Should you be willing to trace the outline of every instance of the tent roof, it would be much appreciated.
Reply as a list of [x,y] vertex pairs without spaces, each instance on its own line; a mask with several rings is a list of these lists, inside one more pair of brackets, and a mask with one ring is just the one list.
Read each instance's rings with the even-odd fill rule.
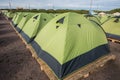
[[23,29],[23,28],[26,23],[31,17],[35,15],[35,13],[26,13],[23,17],[19,23],[17,27],[21,29]]
[[18,12],[16,15],[16,17],[13,22],[15,23],[13,24],[19,24],[19,23],[23,17],[26,13],[22,12]]
[[31,38],[35,37],[40,30],[53,18],[53,16],[49,14],[45,13],[37,13],[39,14],[35,14],[32,18],[31,16],[30,20],[27,21],[29,22],[27,22],[22,30],[29,38]]
[[112,18],[110,19],[102,25],[102,26],[107,33],[115,34],[120,36],[120,18]]

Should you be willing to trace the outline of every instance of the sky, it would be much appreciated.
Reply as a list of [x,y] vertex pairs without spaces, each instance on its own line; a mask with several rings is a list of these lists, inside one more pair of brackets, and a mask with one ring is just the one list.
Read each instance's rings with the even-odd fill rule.
[[89,10],[90,8],[91,1],[92,1],[92,10],[111,10],[116,8],[120,8],[120,0],[4,0],[0,0],[0,9],[10,8],[9,5],[9,3],[11,3],[11,7],[14,8],[19,7],[34,9],[75,9],[80,10],[82,9]]

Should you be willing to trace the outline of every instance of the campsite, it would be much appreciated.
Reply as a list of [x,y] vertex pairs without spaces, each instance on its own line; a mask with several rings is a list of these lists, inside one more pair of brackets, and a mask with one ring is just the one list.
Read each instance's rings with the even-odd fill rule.
[[[43,44],[46,43],[46,44],[49,43],[48,40],[52,41],[50,40],[50,37],[49,36],[56,35],[54,34],[55,33],[56,29],[64,29],[64,25],[61,24],[66,23],[69,28],[69,31],[67,32],[67,34],[70,34],[71,36],[70,37],[69,36],[67,41],[68,41],[73,38],[73,43],[72,40],[69,42],[65,43],[69,45],[65,47],[69,49],[65,49],[65,50],[68,50],[68,53],[72,49],[69,47],[70,45],[74,45],[75,43],[74,41],[77,39],[77,36],[75,36],[76,34],[79,36],[78,34],[80,34],[82,36],[80,31],[77,31],[77,29],[81,28],[82,26],[84,31],[86,26],[87,31],[86,33],[89,31],[89,35],[92,33],[91,36],[95,36],[93,38],[89,37],[88,38],[92,38],[87,40],[90,40],[90,43],[96,41],[97,45],[105,44],[105,49],[104,46],[101,46],[101,48],[98,47],[98,50],[100,50],[100,53],[98,52],[96,52],[96,55],[100,56],[100,54],[103,55],[103,54],[101,54],[101,51],[104,51],[102,53],[109,53],[109,50],[107,50],[107,45],[106,44],[107,43],[106,35],[105,35],[104,31],[102,31],[102,28],[100,28],[101,26],[95,24],[93,25],[93,22],[91,23],[89,22],[88,18],[86,18],[83,15],[80,15],[76,13],[73,13],[74,12],[64,13],[59,16],[54,18],[54,16],[52,14],[40,13],[40,14],[29,13],[21,13],[21,16],[19,15],[20,13],[17,13],[18,15],[15,15],[11,21],[11,23],[9,19],[10,18],[2,14],[1,14],[0,19],[1,19],[1,44],[3,45],[1,47],[1,53],[3,53],[3,54],[1,54],[2,57],[1,58],[0,62],[1,62],[1,64],[4,63],[4,65],[1,67],[1,70],[3,68],[3,72],[1,72],[1,79],[5,78],[4,75],[6,72],[9,72],[7,75],[6,80],[10,77],[10,78],[13,78],[11,80],[17,80],[21,79],[20,76],[23,76],[22,78],[25,78],[27,80],[31,79],[31,80],[39,79],[42,80],[48,80],[49,78],[44,71],[41,70],[40,68],[40,65],[37,63],[36,59],[33,58],[31,53],[30,50],[26,47],[28,45],[32,46],[35,50],[38,56],[40,57],[47,62],[52,69],[55,71],[56,75],[58,75],[59,78],[63,76],[59,76],[59,72],[56,72],[56,71],[58,71],[59,67],[58,67],[58,69],[56,68],[54,66],[52,67],[52,65],[56,65],[56,66],[61,64],[56,63],[56,61],[55,62],[53,61],[54,59],[50,58],[50,56],[46,55],[46,57],[50,58],[48,61],[47,60],[45,57],[42,57],[41,48],[37,46],[40,46],[36,43]],[[119,43],[115,43],[110,41],[108,42],[110,47],[110,54],[113,54],[116,55],[116,58],[115,61],[111,61],[106,63],[102,68],[100,68],[91,74],[90,75],[88,78],[83,78],[83,80],[91,80],[91,79],[94,79],[95,80],[97,78],[100,77],[100,79],[99,80],[106,80],[107,78],[111,78],[109,80],[113,80],[113,78],[110,75],[119,74],[120,67],[119,66],[119,51],[120,51],[119,46],[120,46],[120,44]],[[60,57],[59,57],[60,55],[58,55],[58,58],[57,55],[55,56],[55,53],[57,53],[60,52],[61,54],[62,48],[60,48],[61,50],[59,50],[59,48],[60,46],[57,47],[57,45],[59,45],[60,41],[64,42],[64,41],[61,41],[64,40],[63,38],[68,35],[64,35],[64,31],[58,31],[58,33],[55,34],[59,34],[59,36],[61,35],[61,37],[58,37],[56,36],[56,39],[55,40],[57,41],[57,38],[59,42],[56,42],[53,40],[54,41],[54,44],[48,45],[52,47],[52,45],[54,45],[53,48],[56,46],[55,49],[58,49],[56,52],[55,51],[52,51],[52,52],[55,52],[54,54],[50,54],[57,58],[56,59],[60,60],[60,63],[62,63],[61,61],[63,60],[59,59]],[[79,41],[78,47],[80,47],[84,49],[80,50],[81,53],[84,53],[84,51],[83,50],[85,50],[84,48],[88,47],[88,50],[91,48],[92,49],[92,47],[96,46],[96,44],[92,45],[89,44],[88,43],[86,44],[86,42],[89,42],[89,41],[86,41],[84,38],[86,38],[86,37],[83,37],[82,40],[80,36],[76,41]],[[76,24],[76,26],[74,26],[74,28],[71,27],[71,30],[70,30],[70,26],[68,25],[68,23],[71,23]],[[83,26],[80,25],[83,25],[84,23],[89,23],[89,26],[91,25],[90,31],[89,28],[87,28],[87,24]],[[5,64],[5,63],[9,63],[9,69],[4,71],[6,65],[7,66],[8,64]],[[84,56],[81,56],[81,58],[83,57],[83,59],[81,59],[85,61],[88,60],[87,64],[88,62],[92,60],[87,59],[84,58]],[[21,65],[21,68],[23,68],[24,71],[18,71],[19,69],[17,67]],[[96,30],[94,26],[98,26],[98,29],[97,30],[98,32],[97,32],[98,34],[97,35],[93,35],[93,34],[96,34]],[[77,65],[77,67],[73,67],[73,70],[75,69],[78,68],[79,62],[76,64],[76,61],[74,65]],[[91,17],[89,18],[90,20],[97,20],[96,17]],[[68,22],[69,21],[73,20],[78,18],[78,20],[73,22]],[[13,55],[19,58],[13,58],[15,60],[12,60],[12,55]],[[119,79],[119,76],[118,75],[116,75],[116,80],[118,80]],[[99,75],[106,75],[107,74],[109,76],[104,77]],[[93,57],[93,59],[91,58],[89,58],[93,60],[99,57]],[[10,71],[11,68],[16,68],[16,70],[12,70]],[[35,75],[31,73],[34,71],[35,74],[39,74],[39,75]],[[70,58],[70,59],[74,58],[74,56],[71,54],[72,55]],[[90,55],[91,57],[92,51],[89,54],[88,59]],[[47,24],[46,20],[50,21],[49,23]],[[52,28],[49,27],[50,25],[55,27]],[[87,45],[88,44],[88,46],[85,47],[83,47],[83,45]],[[43,28],[44,25],[47,24],[45,28]],[[51,64],[49,64],[51,62],[50,59],[52,60],[52,65]],[[75,31],[76,33],[75,34],[73,29],[75,29],[76,31]],[[63,43],[61,43],[61,46],[64,46]],[[7,60],[4,60],[4,58],[8,58]],[[68,60],[64,61],[66,62],[69,61],[69,57]],[[67,67],[69,65],[70,66],[70,64],[67,63]],[[111,70],[112,67],[116,69]],[[43,53],[49,54],[43,51]],[[85,65],[86,62],[81,65]],[[43,22],[39,21],[39,20],[42,20]],[[38,29],[40,30],[40,32],[38,32]],[[88,34],[83,34],[87,36]],[[39,41],[40,38],[42,42]],[[65,31],[68,28],[66,27]],[[45,38],[46,40],[42,40],[43,39]],[[43,47],[46,47],[44,44]],[[28,76],[25,75],[25,74],[28,74]],[[16,17],[16,19],[14,19],[14,17]],[[23,17],[23,18],[19,18],[19,17]],[[80,23],[80,19],[82,22]],[[35,27],[35,29],[31,27]],[[91,30],[91,28],[95,30]],[[47,35],[49,39],[47,39]],[[98,38],[95,37],[100,36]],[[77,45],[76,45],[76,49],[77,49]],[[6,48],[8,48],[8,50],[6,50]],[[11,65],[16,64],[14,66]],[[15,75],[11,74],[14,73]],[[66,17],[69,17],[69,18],[66,18]],[[49,48],[48,48],[48,51],[49,51]],[[67,54],[66,51],[65,54]],[[68,55],[66,55],[66,58]],[[25,65],[25,63],[28,63]],[[66,21],[68,22],[67,24]],[[12,54],[11,56],[10,53]],[[30,15],[28,16],[28,14]],[[33,15],[33,17],[31,15]],[[31,16],[31,18],[29,18]],[[41,18],[39,16],[41,16]],[[52,19],[53,17],[54,19]],[[26,20],[28,20],[28,22]],[[39,22],[41,22],[40,24]],[[94,27],[92,28],[92,26]],[[51,31],[53,32],[51,33]],[[72,33],[71,35],[70,33]],[[9,36],[7,34],[9,34]],[[10,35],[12,36],[10,37]],[[46,37],[44,37],[45,35]],[[94,40],[92,41],[92,39]],[[84,40],[85,42],[83,42]],[[80,43],[81,41],[82,43]],[[79,44],[81,44],[81,46]],[[45,48],[47,50],[47,48]],[[72,53],[75,52],[74,51]],[[83,52],[81,52],[81,51],[83,51]],[[14,54],[12,54],[13,52]],[[76,53],[74,53],[75,55]],[[25,56],[26,54],[27,56]],[[29,67],[27,67],[29,65]],[[35,66],[33,67],[33,65]],[[80,64],[79,66],[81,66]],[[11,71],[13,71],[12,73]],[[19,73],[17,74],[17,72]],[[30,76],[32,76],[31,78]],[[94,75],[95,77],[93,77]],[[55,24],[52,24],[55,23]],[[71,32],[68,32],[71,31]],[[80,33],[77,32],[80,32]],[[95,33],[92,32],[95,32]],[[79,60],[76,58],[76,59]],[[57,69],[57,70],[54,69]],[[36,77],[36,78],[33,77]],[[75,17],[76,16],[76,18]],[[118,26],[119,27],[119,25]],[[46,32],[47,31],[47,33]],[[81,62],[82,63],[82,61]]]
[[65,9],[55,9],[55,4],[53,4],[52,9],[45,9],[45,5],[43,9],[31,9],[29,4],[29,9],[25,9],[20,7],[14,8],[11,3],[12,1],[9,0],[9,9],[6,8],[0,9],[0,80],[120,80],[120,51],[120,11],[119,7],[107,9],[103,8],[103,10],[93,10],[93,4],[92,0],[91,0],[90,4],[90,8],[88,11],[87,9],[81,10],[75,8]]

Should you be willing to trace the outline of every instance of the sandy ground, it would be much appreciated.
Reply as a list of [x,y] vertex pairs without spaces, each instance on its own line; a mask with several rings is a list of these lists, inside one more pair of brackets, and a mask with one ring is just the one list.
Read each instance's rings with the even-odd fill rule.
[[27,50],[25,46],[21,40],[17,35],[13,29],[10,25],[10,24],[3,23],[4,20],[5,22],[5,18],[4,18],[0,16],[0,80],[49,80],[48,78],[43,71],[40,70],[39,65],[31,56],[31,53]]
[[[4,17],[0,16],[0,80],[49,80],[45,73],[44,72],[40,70],[39,65],[31,56],[31,53],[29,51],[25,46],[21,40],[17,35],[6,19]],[[81,80],[120,80],[120,44],[116,44],[116,43],[109,42],[111,51],[111,53],[116,55],[116,60],[108,63],[103,67],[98,69],[97,71],[91,74],[89,74],[91,75],[87,78]]]

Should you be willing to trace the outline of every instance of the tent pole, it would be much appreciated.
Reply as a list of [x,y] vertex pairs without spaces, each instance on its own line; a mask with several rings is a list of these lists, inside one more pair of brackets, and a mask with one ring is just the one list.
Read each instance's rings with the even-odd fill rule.
[[9,8],[11,11],[11,0],[9,0]]
[[94,0],[91,0],[90,5],[90,10],[91,12],[93,1]]
[[29,5],[29,11],[31,9],[30,6],[30,2]]
[[54,0],[53,1],[53,11],[54,9]]

